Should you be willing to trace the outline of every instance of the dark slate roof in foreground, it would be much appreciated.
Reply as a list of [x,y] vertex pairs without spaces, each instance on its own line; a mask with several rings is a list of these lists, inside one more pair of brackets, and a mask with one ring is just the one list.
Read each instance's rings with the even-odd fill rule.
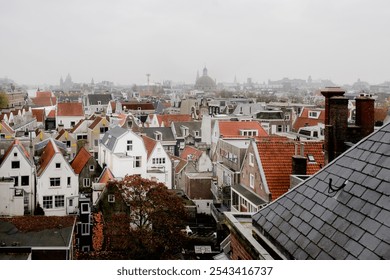
[[[253,225],[288,258],[295,259],[390,259],[390,124],[387,124],[351,148],[312,177],[261,210],[253,216]],[[329,182],[332,178],[332,186],[337,188],[345,183],[345,187],[334,193],[329,193]]]

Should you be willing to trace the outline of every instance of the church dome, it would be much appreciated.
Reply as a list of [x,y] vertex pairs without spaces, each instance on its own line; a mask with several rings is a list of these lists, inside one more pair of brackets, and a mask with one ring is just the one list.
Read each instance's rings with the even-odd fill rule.
[[214,80],[210,77],[207,74],[207,70],[206,66],[203,70],[203,75],[197,79],[195,85],[195,89],[206,91],[215,90],[216,88],[216,84]]

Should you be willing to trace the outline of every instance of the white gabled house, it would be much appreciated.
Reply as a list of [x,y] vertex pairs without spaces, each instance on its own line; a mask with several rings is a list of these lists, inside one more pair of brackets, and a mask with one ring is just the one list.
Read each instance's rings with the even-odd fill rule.
[[167,188],[172,189],[173,180],[172,175],[173,177],[173,167],[172,162],[170,157],[164,149],[161,142],[155,140],[151,138],[146,136],[142,136],[147,153],[147,174],[146,178],[153,181],[160,182],[165,184]]
[[139,175],[144,178],[147,178],[146,170],[147,156],[147,152],[141,136],[138,135],[132,131],[118,126],[115,127],[107,131],[104,135],[99,144],[99,149],[98,162],[103,168],[107,166],[113,173],[116,178],[123,178],[127,175]]
[[63,216],[78,212],[78,198],[79,194],[78,177],[73,170],[68,162],[65,158],[53,139],[49,139],[44,149],[39,161],[39,165],[37,168],[37,201],[44,210],[46,216]]
[[35,167],[30,158],[30,155],[18,139],[14,140],[5,153],[0,163],[0,172],[2,179],[1,181],[3,186],[0,191],[0,215],[13,216],[18,216],[26,214],[32,214],[34,210],[34,190],[35,180],[34,175]]

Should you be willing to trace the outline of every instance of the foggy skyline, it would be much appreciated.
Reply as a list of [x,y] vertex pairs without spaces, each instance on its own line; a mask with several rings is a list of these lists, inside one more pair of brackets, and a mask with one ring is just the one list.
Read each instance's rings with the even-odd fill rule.
[[204,65],[208,68],[208,74],[218,82],[233,82],[236,75],[238,82],[244,82],[249,76],[255,82],[265,82],[269,79],[278,80],[284,77],[306,79],[310,74],[313,79],[330,79],[337,84],[353,83],[359,79],[374,84],[390,80],[388,66],[390,59],[390,39],[386,31],[390,24],[390,2],[383,0],[317,0],[272,0],[202,0],[126,1],[90,0],[84,1],[16,0],[10,1],[0,0],[1,7],[0,12],[0,78],[7,77],[19,84],[47,84],[58,85],[60,78],[70,74],[74,82],[84,82],[108,80],[118,84],[146,84],[146,73],[150,73],[150,83],[171,80],[178,82],[194,83],[198,71],[201,76]]

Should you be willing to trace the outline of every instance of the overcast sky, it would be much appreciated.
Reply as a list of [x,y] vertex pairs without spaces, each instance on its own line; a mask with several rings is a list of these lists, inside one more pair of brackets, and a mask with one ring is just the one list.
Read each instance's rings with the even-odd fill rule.
[[240,83],[250,77],[256,82],[280,79],[284,77],[307,79],[310,74],[313,79],[332,79],[336,84],[352,83],[359,79],[375,84],[390,80],[390,1],[386,0],[11,0],[0,0],[0,78],[7,77],[19,84],[59,84],[60,78],[70,74],[74,82],[84,82],[108,80],[118,84],[146,83],[146,73],[150,73],[151,83],[169,80],[191,83],[195,81],[197,70],[201,75],[203,67],[207,66],[209,75],[219,82],[233,82],[235,75]]

